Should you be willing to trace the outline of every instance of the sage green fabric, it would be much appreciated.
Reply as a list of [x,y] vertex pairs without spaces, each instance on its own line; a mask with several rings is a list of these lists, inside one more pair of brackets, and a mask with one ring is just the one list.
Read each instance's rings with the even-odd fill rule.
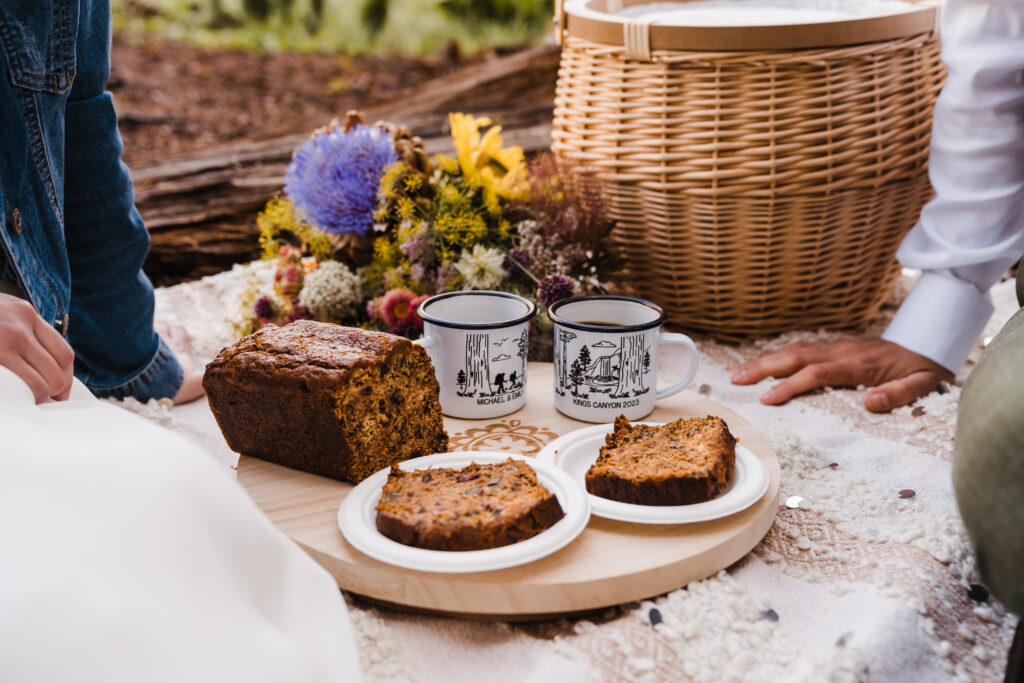
[[[974,546],[983,580],[993,594],[1013,612],[1024,616],[1024,309],[1020,309],[1009,321],[986,349],[964,386],[959,405],[953,474],[954,488],[964,523]],[[1024,285],[1024,268],[1018,271],[1018,293]]]

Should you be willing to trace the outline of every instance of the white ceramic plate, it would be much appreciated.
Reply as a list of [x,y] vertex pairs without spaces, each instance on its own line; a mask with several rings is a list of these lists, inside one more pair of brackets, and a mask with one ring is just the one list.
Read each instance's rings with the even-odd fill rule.
[[541,462],[537,459],[509,453],[464,451],[425,456],[400,463],[400,467],[408,471],[438,467],[461,468],[473,463],[488,464],[503,462],[510,457],[529,463],[537,473],[539,482],[555,495],[565,514],[556,524],[535,536],[511,545],[492,549],[469,551],[442,551],[417,548],[398,543],[380,533],[376,527],[376,508],[390,469],[378,471],[355,487],[342,502],[338,514],[339,528],[348,542],[362,552],[382,562],[405,568],[438,573],[467,573],[497,570],[525,564],[553,553],[567,545],[581,533],[589,521],[590,509],[587,494],[567,474],[548,462]]
[[[702,522],[726,517],[748,508],[762,498],[770,484],[767,469],[755,455],[741,445],[737,445],[734,474],[727,488],[719,497],[707,502],[676,506],[654,506],[630,504],[611,500],[587,493],[593,515],[615,520],[646,524],[677,524]],[[603,424],[570,432],[547,445],[537,456],[538,460],[553,464],[570,475],[580,488],[586,492],[585,475],[590,466],[596,461],[607,434],[613,431],[613,424]],[[662,423],[632,423],[639,424],[658,425]]]

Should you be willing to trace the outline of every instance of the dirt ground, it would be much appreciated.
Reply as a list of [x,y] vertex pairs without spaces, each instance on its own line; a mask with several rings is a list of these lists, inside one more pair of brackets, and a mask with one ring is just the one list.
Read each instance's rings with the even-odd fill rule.
[[453,50],[434,57],[357,56],[330,54],[256,54],[238,51],[213,51],[154,38],[141,45],[129,44],[115,36],[112,51],[112,70],[109,88],[113,92],[125,143],[125,162],[136,167],[187,155],[209,147],[311,129],[351,110],[387,100],[415,83],[450,71],[466,63]]

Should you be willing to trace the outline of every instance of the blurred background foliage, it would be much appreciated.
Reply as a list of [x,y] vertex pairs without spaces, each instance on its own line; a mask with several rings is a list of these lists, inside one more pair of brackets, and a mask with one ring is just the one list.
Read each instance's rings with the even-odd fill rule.
[[112,0],[115,30],[126,40],[144,41],[149,33],[208,47],[245,49],[260,51],[322,51],[356,53],[431,54],[456,44],[461,53],[472,53],[483,49],[525,45],[542,39],[549,30],[554,0]]

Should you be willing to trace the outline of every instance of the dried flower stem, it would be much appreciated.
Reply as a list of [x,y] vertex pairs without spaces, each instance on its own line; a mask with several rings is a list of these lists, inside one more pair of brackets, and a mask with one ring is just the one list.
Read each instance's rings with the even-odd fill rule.
[[510,261],[538,285],[540,285],[540,280],[529,270],[522,264],[521,264],[510,252],[506,254],[506,258]]

